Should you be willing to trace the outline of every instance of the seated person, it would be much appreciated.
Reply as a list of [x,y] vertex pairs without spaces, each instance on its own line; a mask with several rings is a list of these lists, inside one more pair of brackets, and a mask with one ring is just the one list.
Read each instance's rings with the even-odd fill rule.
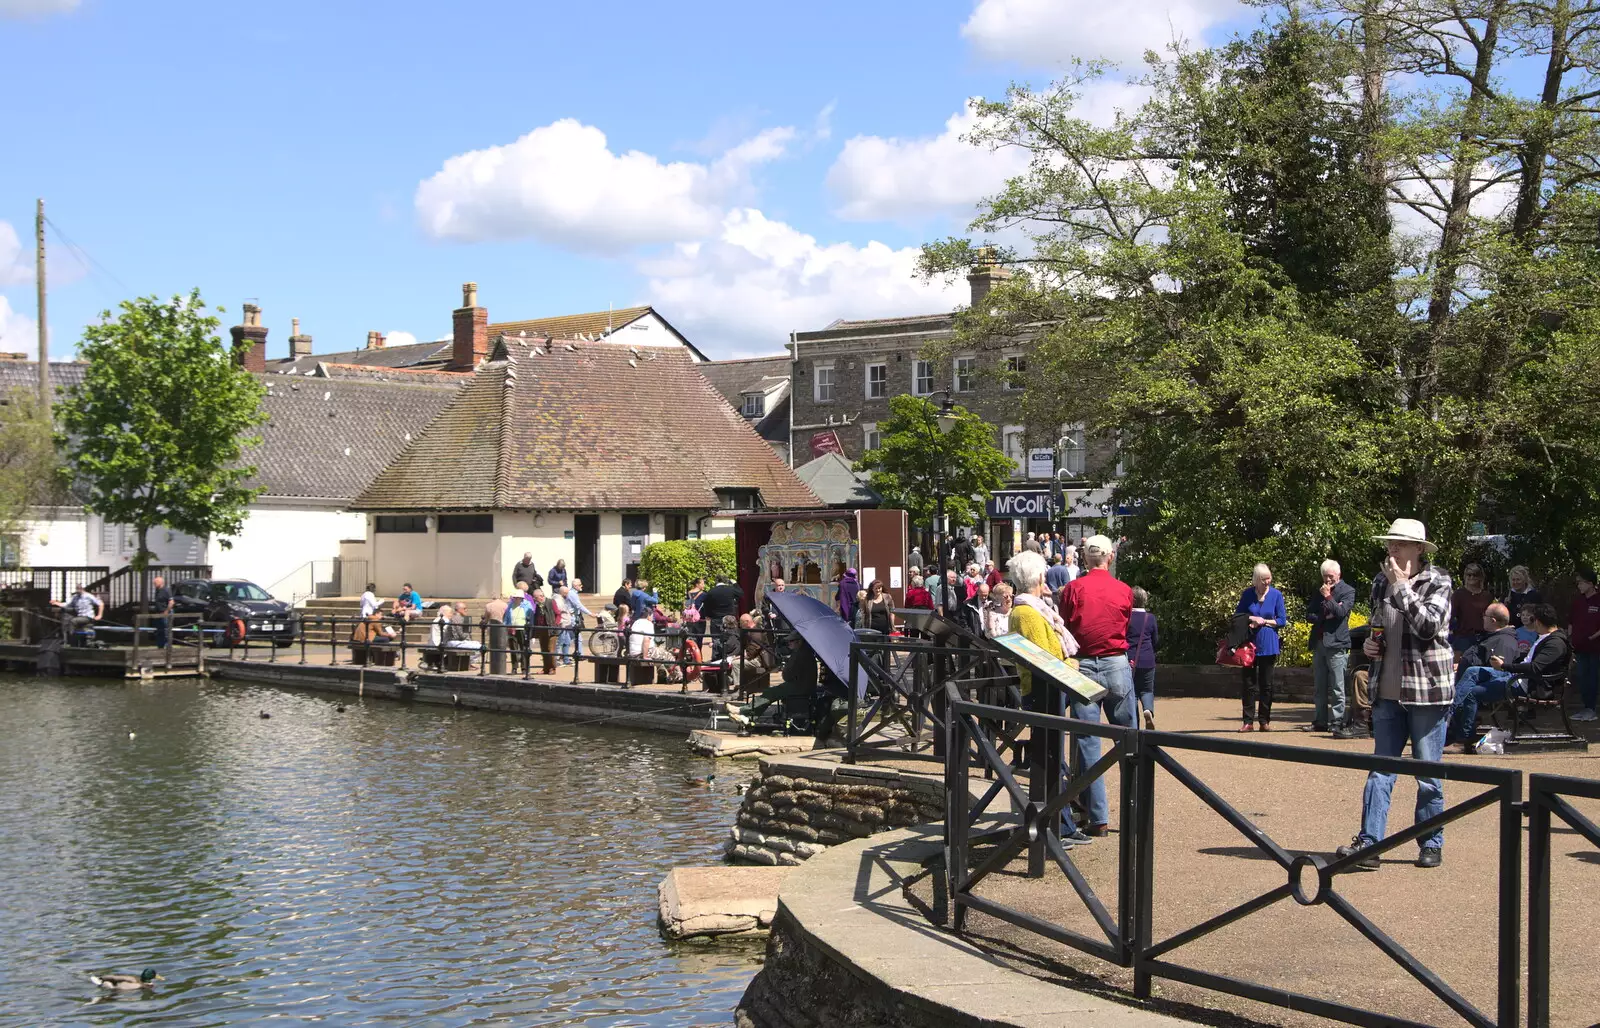
[[1463,650],[1456,666],[1456,696],[1450,712],[1450,719],[1446,740],[1447,744],[1464,741],[1471,744],[1477,735],[1476,716],[1483,694],[1476,685],[1470,689],[1461,680],[1472,668],[1491,668],[1490,659],[1496,656],[1513,663],[1521,659],[1516,630],[1510,626],[1510,613],[1504,605],[1495,602],[1487,607],[1482,617],[1483,632],[1478,642]]
[[403,586],[393,605],[392,612],[394,616],[404,621],[408,622],[422,612],[423,602],[419,594],[412,587],[411,583],[407,582]]
[[795,634],[789,642],[790,655],[785,664],[782,683],[763,691],[746,706],[728,702],[723,707],[733,721],[748,728],[760,727],[772,730],[807,730],[817,687],[817,657],[809,646]]
[[383,623],[383,615],[377,611],[355,624],[350,640],[352,647],[392,642],[398,633],[394,627]]
[[468,625],[467,603],[461,602],[452,607],[449,603],[442,605],[441,610],[447,612],[455,611],[442,628],[442,644],[443,648],[475,651],[482,650],[482,642],[472,639]]
[[64,626],[70,631],[81,631],[103,618],[104,604],[96,595],[87,591],[86,587],[80,583],[72,596],[59,605],[67,611],[69,616]]
[[650,616],[641,616],[632,619],[627,629],[628,641],[628,654],[629,658],[650,659],[656,626]]
[[934,601],[930,592],[925,586],[925,580],[921,575],[913,574],[910,580],[910,586],[905,595],[906,608],[911,608],[931,610],[935,609]]
[[[1507,698],[1513,680],[1519,676],[1527,679],[1529,694],[1544,695],[1566,674],[1572,651],[1565,634],[1556,626],[1556,616],[1553,605],[1542,603],[1534,606],[1525,623],[1538,634],[1524,660],[1511,662],[1499,655],[1489,656],[1488,666],[1469,667],[1461,676],[1457,686],[1457,698],[1452,710],[1453,719],[1456,707],[1460,707],[1464,730],[1470,728],[1475,733],[1476,711],[1481,704],[1498,702]],[[1476,739],[1467,733],[1462,741],[1463,753],[1475,752]]]

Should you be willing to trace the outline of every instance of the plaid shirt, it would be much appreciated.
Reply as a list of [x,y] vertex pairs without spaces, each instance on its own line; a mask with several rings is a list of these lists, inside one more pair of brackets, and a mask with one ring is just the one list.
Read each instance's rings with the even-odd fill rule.
[[[1452,582],[1447,571],[1429,564],[1391,591],[1386,576],[1378,575],[1372,583],[1370,601],[1375,617],[1385,605],[1400,619],[1398,630],[1402,632],[1401,704],[1409,706],[1450,705],[1454,699],[1454,653],[1449,643],[1448,628],[1451,616]],[[1371,694],[1376,697],[1382,672],[1383,654],[1373,661],[1371,676]]]

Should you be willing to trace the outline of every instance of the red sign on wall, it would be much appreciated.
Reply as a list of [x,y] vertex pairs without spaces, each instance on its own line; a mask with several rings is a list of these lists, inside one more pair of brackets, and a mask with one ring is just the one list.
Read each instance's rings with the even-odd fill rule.
[[810,438],[810,447],[813,457],[819,457],[826,453],[837,453],[842,455],[842,445],[836,432],[831,430],[814,433]]

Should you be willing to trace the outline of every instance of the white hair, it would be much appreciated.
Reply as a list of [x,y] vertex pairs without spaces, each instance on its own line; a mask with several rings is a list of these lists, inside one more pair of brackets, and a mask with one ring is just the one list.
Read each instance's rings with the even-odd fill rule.
[[1342,571],[1340,564],[1336,561],[1331,559],[1325,559],[1320,566],[1320,573],[1327,574],[1340,575]]
[[1253,569],[1252,580],[1257,582],[1264,575],[1270,578],[1272,573],[1270,567],[1264,563],[1257,563]]
[[1031,592],[1043,582],[1047,567],[1042,555],[1030,550],[1024,550],[1011,558],[1006,565],[1018,592]]

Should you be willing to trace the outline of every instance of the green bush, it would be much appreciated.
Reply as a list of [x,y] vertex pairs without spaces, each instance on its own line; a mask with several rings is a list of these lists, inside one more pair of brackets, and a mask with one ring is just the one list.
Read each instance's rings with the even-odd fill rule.
[[736,551],[733,539],[665,541],[646,545],[640,560],[640,575],[649,581],[665,606],[675,609],[682,609],[689,588],[697,577],[704,577],[710,582],[719,574],[727,574],[732,580],[736,575]]

